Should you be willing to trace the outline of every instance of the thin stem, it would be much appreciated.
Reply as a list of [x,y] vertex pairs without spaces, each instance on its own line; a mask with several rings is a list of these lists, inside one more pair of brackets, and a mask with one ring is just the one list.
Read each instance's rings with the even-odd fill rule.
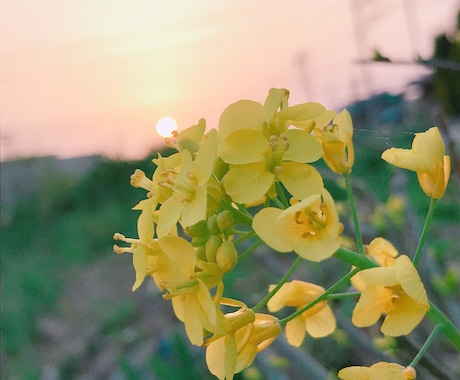
[[242,242],[251,237],[256,235],[256,234],[254,230],[247,231],[243,231],[233,230],[232,233],[242,235],[232,243],[234,243],[234,245],[236,245]]
[[362,269],[355,268],[346,275],[339,280],[334,284],[331,287],[308,304],[287,317],[280,320],[279,322],[281,326],[285,325],[286,323],[300,315],[318,303],[322,301],[327,299],[329,295],[333,293],[336,289],[341,287],[345,283],[349,281],[351,277],[352,277]]
[[262,240],[258,239],[253,243],[253,244],[239,255],[238,260],[239,262],[251,253],[261,244],[262,244]]
[[277,195],[279,196],[280,200],[284,206],[283,209],[285,209],[289,207],[289,203],[286,197],[285,191],[284,190],[280,182],[275,182],[276,192],[277,190]]
[[286,208],[283,203],[282,201],[277,198],[272,198],[271,200],[277,207],[281,209],[285,209]]
[[360,254],[364,255],[364,248],[362,240],[356,206],[354,200],[353,193],[351,185],[349,178],[349,174],[343,174],[345,181],[347,194],[352,215],[355,232],[356,239],[358,250]]
[[442,324],[437,324],[434,328],[423,345],[420,349],[418,353],[409,365],[410,367],[414,368],[418,363],[423,356],[442,328]]
[[362,269],[367,269],[379,266],[379,265],[365,255],[360,254],[345,248],[341,247],[334,254],[335,257],[339,259],[352,265]]
[[457,350],[460,350],[460,332],[458,328],[454,324],[436,305],[429,301],[430,309],[427,314],[428,317],[434,324],[441,325],[443,334],[452,344]]
[[327,298],[328,300],[335,299],[341,299],[345,298],[356,297],[361,295],[361,292],[357,291],[355,292],[350,292],[338,293],[330,294]]
[[272,298],[285,282],[289,279],[292,274],[297,268],[300,263],[301,263],[302,259],[299,255],[294,262],[275,287],[275,288],[271,291],[256,305],[251,309],[255,312],[257,312],[261,308]]
[[429,207],[423,228],[415,254],[413,260],[414,266],[416,266],[420,258],[421,253],[428,233],[429,228],[433,218],[434,212],[435,207],[437,202],[437,199],[431,198],[430,206]]

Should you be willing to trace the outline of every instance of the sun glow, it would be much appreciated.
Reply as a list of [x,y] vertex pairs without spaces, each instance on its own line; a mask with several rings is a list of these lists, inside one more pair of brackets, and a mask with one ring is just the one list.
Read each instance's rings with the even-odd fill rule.
[[178,130],[177,129],[177,123],[173,118],[169,117],[162,117],[157,121],[156,126],[156,130],[158,134],[159,135],[164,138],[170,137],[174,131]]

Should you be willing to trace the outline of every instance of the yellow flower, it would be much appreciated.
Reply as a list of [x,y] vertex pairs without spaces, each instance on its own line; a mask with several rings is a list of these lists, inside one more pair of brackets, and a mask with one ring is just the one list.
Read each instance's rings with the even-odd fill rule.
[[[383,238],[379,237],[372,240],[369,245],[365,246],[365,253],[377,263],[381,266],[389,266],[394,265],[396,256],[398,255],[398,253],[394,246],[390,242]],[[351,278],[351,282],[353,286],[357,289],[362,289],[366,286],[360,275],[361,271]]]
[[180,132],[174,131],[171,138],[164,138],[167,145],[176,149],[180,152],[187,150],[193,155],[198,151],[200,147],[200,143],[204,135],[206,128],[206,123],[204,119],[200,119],[197,125],[192,126]]
[[[295,347],[299,347],[304,339],[306,332],[314,338],[318,338],[326,336],[332,333],[336,327],[336,321],[332,311],[325,301],[321,301],[295,318],[287,322],[286,327],[286,333],[287,341]],[[322,294],[325,290],[320,286],[302,281],[294,280],[295,281],[285,283],[269,301],[267,307],[271,312],[275,312],[284,307],[296,307],[298,310],[305,306]],[[272,291],[275,286],[271,285],[268,291]]]
[[322,157],[330,169],[336,173],[341,174],[346,174],[350,172],[354,163],[354,148],[352,140],[353,132],[353,126],[351,117],[348,111],[345,109],[333,119],[332,125],[325,126],[320,128],[315,128],[314,132],[318,140],[320,141],[323,151]]
[[216,157],[216,131],[212,130],[204,138],[194,160],[188,150],[184,150],[181,154],[183,156],[179,173],[171,180],[170,188],[171,186],[173,193],[162,205],[159,210],[157,234],[161,236],[167,235],[179,220],[183,227],[190,226],[206,218],[207,204],[207,184],[212,174]]
[[251,365],[257,353],[261,351],[270,345],[280,333],[281,329],[277,319],[273,316],[254,312],[243,304],[239,310],[233,313],[229,313],[225,315],[226,325],[224,333],[212,337],[203,344],[207,346],[206,353],[206,362],[211,373],[221,380],[225,379],[229,380],[233,379],[234,374],[239,372]]
[[333,199],[325,188],[321,194],[313,195],[283,210],[271,207],[264,208],[256,214],[253,220],[253,229],[264,242],[276,251],[283,252],[295,251],[300,256],[308,260],[319,262],[331,256],[340,246],[342,240],[340,236],[343,227],[339,220]]
[[353,366],[345,368],[339,371],[338,376],[341,380],[412,380],[416,378],[415,368],[402,366],[396,363],[378,362],[369,367],[359,366]]
[[319,119],[325,115],[331,120],[331,111],[327,111],[322,105],[315,103],[307,103],[285,108],[277,113],[278,108],[285,105],[287,97],[285,90],[272,89],[264,105],[248,100],[242,100],[229,106],[222,114],[219,124],[220,145],[219,154],[223,161],[231,166],[223,179],[223,185],[228,195],[237,203],[251,203],[256,202],[268,192],[275,181],[281,181],[289,192],[297,198],[303,198],[321,191],[323,184],[320,174],[308,163],[318,160],[321,156],[321,146],[310,132],[302,129],[289,129],[289,126],[315,125],[315,120]]
[[407,256],[403,255],[396,259],[394,265],[386,267],[379,267],[364,270],[358,273],[363,283],[360,285],[361,295],[359,300],[353,311],[352,320],[353,324],[358,327],[366,327],[375,324],[382,314],[386,314],[381,330],[383,334],[391,336],[399,336],[409,334],[418,324],[429,309],[429,305],[426,293],[417,271]]
[[398,253],[394,246],[387,240],[381,237],[377,237],[371,241],[369,245],[366,246],[366,254],[372,258],[376,262],[381,266],[389,266],[394,264],[395,258],[398,254]]
[[204,331],[215,332],[219,323],[220,314],[217,306],[212,297],[204,279],[207,273],[196,272],[197,259],[195,249],[189,242],[182,238],[174,236],[165,236],[157,240],[162,253],[158,256],[155,269],[152,274],[156,284],[162,291],[166,291],[164,298],[171,299],[174,311],[178,319],[184,323],[187,335],[193,345],[201,345],[203,341]]
[[412,144],[412,149],[406,149],[392,148],[383,152],[382,159],[397,167],[411,170],[416,172],[422,190],[430,197],[436,199],[442,198],[446,189],[450,173],[450,158],[445,153],[444,145],[441,136],[437,127],[433,127],[423,133],[417,133]]
[[123,241],[131,245],[128,247],[120,247],[117,245],[113,245],[114,252],[118,254],[129,253],[133,254],[133,266],[135,270],[136,278],[135,282],[132,287],[133,293],[142,284],[146,276],[151,274],[157,269],[157,260],[158,246],[157,242],[152,240],[152,244],[149,246],[142,244],[140,239],[127,238],[123,235],[119,233],[115,233],[113,239]]

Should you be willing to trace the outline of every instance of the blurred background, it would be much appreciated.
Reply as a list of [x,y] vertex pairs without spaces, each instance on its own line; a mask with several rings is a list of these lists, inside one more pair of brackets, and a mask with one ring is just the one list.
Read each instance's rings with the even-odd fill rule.
[[[382,151],[392,146],[410,147],[414,133],[438,125],[452,160],[452,177],[445,197],[439,204],[421,268],[430,297],[459,325],[460,225],[459,173],[460,115],[460,4],[459,0],[436,0],[216,1],[83,1],[75,2],[17,0],[0,4],[1,268],[1,378],[10,379],[209,379],[202,349],[190,346],[168,303],[147,283],[131,294],[134,273],[130,256],[116,256],[112,251],[114,231],[135,237],[137,213],[130,210],[146,194],[129,186],[129,177],[137,167],[151,174],[155,168],[150,160],[159,152],[170,154],[155,133],[155,122],[164,115],[176,119],[180,131],[204,117],[209,128],[216,127],[220,114],[227,105],[244,97],[262,102],[271,87],[289,88],[291,105],[312,100],[338,111],[347,106],[354,119],[356,164],[351,177],[357,197],[365,244],[377,235],[390,239],[401,253],[414,253],[428,203],[413,174],[392,168],[379,158]],[[347,318],[353,305],[343,302],[334,306],[340,327],[332,336],[319,340],[307,338],[301,350],[291,349],[282,338],[256,359],[254,366],[237,377],[243,379],[324,379],[342,366],[370,363],[380,360],[410,362],[432,327],[427,321],[408,338],[381,340],[378,331],[354,329]],[[269,283],[278,281],[294,256],[265,253],[263,261],[259,253],[248,259],[246,266],[226,279],[226,291],[253,305]],[[420,365],[420,379],[455,379],[460,377],[458,353],[440,337]],[[332,258],[324,265],[303,264],[294,277],[328,286],[349,269]],[[323,170],[327,187],[338,202],[347,236],[353,237],[344,189],[338,178]],[[262,260],[265,269],[257,279],[250,273]]]

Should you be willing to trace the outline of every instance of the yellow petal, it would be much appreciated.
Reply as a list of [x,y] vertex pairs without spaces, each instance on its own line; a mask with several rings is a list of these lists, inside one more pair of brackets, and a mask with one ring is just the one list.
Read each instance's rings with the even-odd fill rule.
[[308,163],[316,161],[321,157],[322,151],[321,146],[317,140],[314,136],[308,133],[303,130],[297,130],[293,129],[285,132],[289,146],[283,157],[284,160]]
[[412,378],[416,377],[406,377],[405,374],[406,368],[396,363],[379,362],[371,366],[370,369],[371,374],[370,376],[370,380],[406,380]]
[[300,347],[305,337],[306,331],[306,327],[304,319],[300,316],[293,319],[286,323],[285,331],[287,340],[289,344],[295,347]]
[[133,293],[143,282],[147,272],[147,260],[146,253],[143,247],[139,245],[133,251],[133,265],[135,270],[136,276],[136,280],[132,287]]
[[275,115],[278,110],[282,104],[287,104],[288,99],[289,95],[289,90],[273,88],[269,90],[269,94],[266,99],[264,103],[265,114],[265,118],[267,122],[271,120]]
[[394,246],[387,240],[383,238],[378,237],[378,238],[373,239],[367,247],[367,254],[379,264],[383,266],[388,266],[394,264],[394,259],[398,254],[398,253]]
[[183,196],[182,194],[176,194],[165,201],[162,205],[159,210],[158,220],[157,233],[159,237],[169,234],[171,230],[175,227],[179,219],[183,209],[184,203],[182,202]]
[[188,150],[193,154],[199,150],[200,146],[200,142],[205,132],[206,124],[204,119],[200,119],[197,125],[192,126],[182,131],[177,135],[176,140],[180,151],[184,150]]
[[362,366],[352,366],[350,367],[344,368],[339,371],[338,376],[340,379],[345,380],[370,380],[370,368]]
[[[277,311],[283,307],[287,306],[291,307],[304,306],[312,301],[325,291],[325,289],[315,284],[297,280],[293,280],[284,284],[269,301],[267,304],[268,309],[273,312]],[[271,286],[269,289],[270,292],[274,286]]]
[[391,296],[392,294],[391,290],[383,288],[376,288],[372,286],[367,286],[362,292],[359,300],[353,311],[352,318],[352,323],[358,327],[365,327],[370,326],[377,322],[380,317],[387,308],[389,303],[391,302]]
[[396,273],[393,267],[378,267],[374,268],[366,269],[359,272],[360,276],[367,284],[371,284],[374,286],[384,286],[388,287],[398,285],[399,283],[397,276],[396,278]]
[[252,227],[257,234],[265,243],[278,252],[288,252],[292,250],[292,242],[290,239],[289,235],[287,236],[280,231],[277,223],[276,222],[278,218],[281,214],[282,210],[275,208],[269,207],[261,210],[254,216]]
[[427,296],[423,285],[417,271],[412,262],[407,256],[403,255],[396,259],[394,268],[395,268],[396,277],[401,286],[405,293],[419,303],[423,304],[428,309],[429,305]]
[[330,257],[335,253],[342,243],[342,237],[329,235],[325,229],[316,235],[310,238],[306,238],[298,237],[292,242],[294,251],[300,256],[310,261],[319,262]]
[[384,160],[395,166],[419,172],[431,172],[435,169],[436,163],[444,161],[444,145],[441,136],[437,127],[433,127],[423,133],[417,133],[413,141],[411,150],[392,148],[383,152],[382,157]]
[[193,273],[196,262],[196,255],[195,250],[191,244],[186,240],[180,237],[172,236],[164,236],[159,239],[159,245],[161,249],[165,255],[170,261],[176,265],[176,270],[177,270],[183,273]]
[[311,165],[298,162],[282,162],[280,166],[281,170],[277,174],[277,176],[292,196],[298,199],[303,199],[315,194],[320,194],[323,190],[323,181],[319,172]]
[[269,172],[264,161],[255,163],[240,165],[236,165],[230,168],[229,172],[223,177],[223,184],[226,192],[232,199],[235,203],[250,203],[255,202],[264,196],[269,189],[275,177],[273,173]]
[[280,111],[277,115],[277,117],[281,125],[286,129],[291,125],[305,130],[310,133],[314,127],[319,125],[321,126],[326,125],[331,121],[335,114],[335,112],[326,110],[325,107],[318,103],[310,102],[300,104],[288,107]]
[[203,139],[201,143],[200,148],[197,153],[194,161],[192,165],[192,175],[197,181],[197,185],[202,185],[206,183],[209,179],[211,175],[214,168],[216,157],[216,146],[217,142],[216,137],[216,130],[211,130]]
[[194,197],[190,202],[182,203],[182,209],[180,223],[185,227],[191,226],[206,218],[207,196],[207,190],[205,186],[200,186],[195,189]]
[[221,149],[220,155],[223,161],[230,164],[241,164],[266,161],[265,160],[266,153],[269,147],[268,141],[262,136],[261,132],[250,129],[243,129],[232,133],[225,139]]
[[381,331],[386,335],[394,337],[409,334],[420,322],[423,318],[428,308],[424,305],[417,302],[407,295],[402,292],[394,303],[393,307],[386,317],[381,327]]
[[306,330],[311,337],[317,338],[324,337],[334,332],[336,328],[336,320],[334,315],[330,307],[326,304],[320,311],[309,317],[305,321],[306,326]]
[[249,100],[241,100],[228,106],[221,115],[219,121],[219,132],[222,136],[224,138],[234,131],[247,128],[252,129],[259,130],[265,121],[265,111],[263,106],[259,103]]
[[157,205],[156,197],[152,197],[147,199],[143,200],[136,205],[134,209],[138,209],[142,210],[140,215],[137,221],[137,226],[138,234],[140,241],[146,244],[150,243],[154,236],[154,220],[153,216],[155,209]]
[[231,379],[232,373],[232,368],[234,368],[236,364],[236,349],[234,341],[225,336],[219,339],[215,340],[207,346],[206,353],[206,361],[209,371],[220,380],[224,380],[226,376]]
[[182,296],[176,296],[172,298],[172,303],[174,307],[174,310],[176,310],[176,304],[181,304],[182,313],[183,321],[185,327],[186,333],[190,341],[193,345],[200,346],[203,344],[203,327],[197,314],[193,312],[196,305],[195,300],[187,295]]

